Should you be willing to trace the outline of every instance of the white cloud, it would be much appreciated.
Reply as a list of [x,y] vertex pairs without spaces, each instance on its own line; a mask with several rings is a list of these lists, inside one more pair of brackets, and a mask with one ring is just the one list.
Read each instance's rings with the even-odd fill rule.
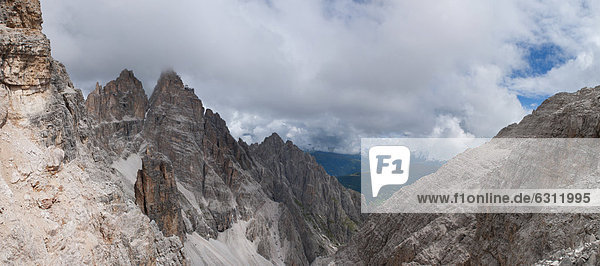
[[[390,1],[378,0],[358,2],[335,0],[296,0],[150,1],[134,0],[80,1],[76,0],[42,1],[45,22],[44,30],[52,41],[54,57],[65,63],[74,82],[85,91],[91,90],[96,81],[104,83],[112,79],[124,68],[132,68],[150,93],[161,69],[173,67],[197,93],[204,103],[222,114],[234,135],[255,143],[275,131],[306,148],[326,149],[334,146],[339,151],[358,151],[359,137],[398,136],[429,136],[447,122],[457,134],[491,137],[502,127],[518,120],[527,112],[517,100],[516,94],[546,94],[598,84],[600,41],[598,4],[585,2],[545,1]],[[513,70],[525,67],[523,43],[541,44],[550,42],[559,46],[574,59],[540,77],[510,78]]]

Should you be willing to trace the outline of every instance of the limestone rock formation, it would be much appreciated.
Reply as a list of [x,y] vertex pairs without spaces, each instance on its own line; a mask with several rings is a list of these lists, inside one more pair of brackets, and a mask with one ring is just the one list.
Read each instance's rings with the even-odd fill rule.
[[192,89],[186,86],[175,72],[167,71],[162,74],[149,101],[133,72],[125,70],[114,80],[102,87],[98,85],[85,101],[82,92],[74,87],[63,65],[51,58],[49,41],[41,31],[41,15],[38,0],[0,0],[0,170],[0,242],[4,243],[0,255],[0,263],[35,264],[127,264],[162,265],[236,263],[309,265],[316,257],[331,254],[351,237],[361,223],[358,194],[343,187],[309,156],[290,142],[284,142],[275,134],[260,144],[249,145],[232,137],[225,122],[218,113],[204,107]]
[[2,245],[0,252],[0,264],[186,264],[182,252],[182,243],[177,237],[165,238],[155,223],[151,222],[115,183],[122,177],[110,171],[107,162],[93,160],[91,126],[85,107],[82,92],[74,88],[62,64],[50,58],[50,43],[41,31],[41,15],[38,0],[8,0],[0,2],[0,48],[2,55],[0,70],[0,241]]
[[8,86],[12,89],[17,87],[23,89],[32,88],[43,89],[42,85],[46,85],[50,80],[50,46],[49,41],[41,31],[41,25],[42,21],[39,1],[18,0],[16,1],[1,1],[2,8],[0,12],[0,51],[2,55],[2,59],[0,67],[0,76],[2,83]]
[[8,27],[13,28],[24,28],[40,30],[42,29],[42,17],[40,5],[39,1],[21,0],[4,0],[0,3],[2,4],[2,8],[0,11],[0,23],[4,24]]
[[[570,255],[563,253],[570,248],[588,249],[596,243],[600,232],[600,216],[596,214],[513,214],[491,213],[489,214],[371,214],[365,224],[352,239],[349,244],[332,257],[318,259],[317,264],[327,264],[331,262],[342,264],[354,263],[363,264],[396,264],[405,263],[430,264],[529,264],[561,261],[566,265],[585,262],[598,252],[591,250],[584,255],[574,253]],[[574,93],[560,93],[547,99],[532,114],[525,117],[520,123],[511,125],[501,130],[496,138],[524,138],[532,137],[547,138],[598,137],[600,98],[600,87],[582,89]],[[449,182],[444,176],[464,176],[461,172],[470,171],[487,160],[491,166],[500,161],[511,163],[509,157],[496,158],[491,160],[484,158],[507,151],[506,147],[499,150],[490,149],[489,144],[463,153],[449,161],[444,169],[418,181],[415,185],[428,179]],[[536,160],[533,164],[542,164],[544,159],[544,151],[539,150],[527,161]],[[597,180],[578,180],[586,177],[582,176],[565,182],[597,182]],[[469,165],[470,169],[464,169],[459,165]]]
[[135,185],[135,199],[136,203],[147,216],[158,224],[165,236],[177,235],[183,242],[185,238],[183,224],[183,220],[181,214],[181,208],[178,201],[178,194],[175,179],[170,161],[161,154],[157,153],[151,148],[147,148],[146,153],[142,160],[143,164],[142,168],[138,172],[137,179]]
[[138,134],[143,130],[143,122],[148,105],[148,100],[141,83],[134,75],[132,71],[125,69],[120,74],[118,78],[109,82],[103,87],[97,84],[95,90],[89,94],[86,100],[85,105],[88,112],[94,121],[94,132],[98,141],[100,146],[109,153],[126,155],[127,153],[138,152],[136,148],[141,140],[138,139]]
[[[357,228],[360,220],[360,200],[359,195],[343,187],[334,177],[327,175],[322,167],[316,163],[314,157],[301,150],[290,141],[284,142],[277,134],[273,134],[260,144],[254,144],[250,146],[251,155],[271,173],[263,176],[261,182],[268,191],[272,191],[274,199],[279,202],[283,202],[291,210],[291,215],[298,221],[305,219],[311,221],[306,228],[307,223],[297,223],[296,227],[300,234],[304,247],[307,252],[309,261],[314,261],[313,255],[327,254],[336,251],[324,244],[322,239],[311,237],[315,234],[310,227],[316,228],[329,239],[336,246],[346,243]],[[265,177],[271,176],[271,180]]]
[[122,71],[117,79],[109,82],[102,88],[98,83],[95,90],[89,94],[86,103],[86,107],[90,115],[100,121],[139,120],[144,119],[148,104],[148,100],[142,87],[141,83],[134,75],[132,71],[126,69]]
[[559,93],[550,97],[546,100],[531,114],[525,117],[517,124],[512,124],[503,129],[498,133],[497,137],[527,137],[546,138],[550,137],[559,138],[596,138],[600,137],[600,86],[593,88],[584,88],[574,93]]
[[[250,147],[242,141],[237,141],[231,136],[224,120],[210,109],[205,109],[193,90],[185,86],[177,74],[169,70],[162,74],[151,96],[143,131],[144,141],[165,155],[172,162],[175,176],[183,197],[181,201],[188,234],[194,233],[215,238],[238,224],[249,222],[245,237],[259,244],[255,252],[273,263],[282,262],[308,265],[317,256],[334,252],[336,247],[345,242],[360,224],[358,195],[342,187],[336,179],[326,174],[310,155],[303,152],[290,142],[285,144],[276,134],[266,140],[261,144]],[[278,232],[268,232],[274,223]],[[281,171],[281,164],[287,165],[285,171]]]
[[[481,249],[472,253],[483,261],[520,261],[531,263],[549,256],[561,249],[578,246],[585,242],[594,242],[600,234],[600,215],[596,214],[488,214],[477,217],[478,226],[475,231],[475,236],[481,240]],[[503,137],[514,138],[518,137],[555,138],[600,138],[600,86],[593,88],[583,88],[573,93],[559,93],[547,99],[531,114],[527,116],[519,123],[510,125],[500,131],[496,137]],[[490,258],[489,254],[490,250],[508,250],[505,254],[500,254],[495,258]],[[526,236],[523,232],[535,232],[535,235]]]
[[[103,88],[99,87],[88,97],[86,107],[93,115],[92,123],[93,135],[101,140],[100,148],[108,154],[107,160],[117,162],[117,168],[129,168],[142,167],[137,177],[134,191],[137,203],[150,218],[155,221],[166,235],[175,234],[186,240],[187,255],[207,263],[206,257],[220,257],[224,254],[212,254],[211,242],[226,235],[236,235],[236,240],[247,244],[253,254],[246,255],[239,261],[253,261],[257,255],[262,260],[277,264],[285,263],[307,265],[317,257],[335,252],[336,247],[346,242],[360,224],[358,194],[343,187],[309,156],[290,142],[285,143],[275,134],[260,144],[249,145],[232,137],[225,122],[219,114],[205,108],[192,89],[186,86],[174,71],[166,71],[162,73],[149,100],[143,116],[135,115],[133,106],[144,106],[145,95],[130,71],[124,71],[117,79]],[[141,166],[124,166],[123,162],[135,162],[137,157],[143,157]],[[128,128],[133,130],[114,130],[118,128]],[[115,125],[136,125],[132,127]],[[199,252],[205,256],[196,257]],[[140,95],[134,97],[124,95]]]

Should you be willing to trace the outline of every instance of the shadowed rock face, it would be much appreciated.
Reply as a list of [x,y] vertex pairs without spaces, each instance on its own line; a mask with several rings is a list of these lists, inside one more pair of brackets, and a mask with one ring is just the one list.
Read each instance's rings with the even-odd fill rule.
[[[180,227],[186,234],[197,233],[204,237],[215,238],[238,223],[248,223],[245,234],[247,239],[257,244],[257,253],[273,262],[307,265],[318,256],[334,253],[335,247],[348,240],[360,223],[358,194],[347,190],[317,164],[312,156],[305,153],[290,142],[285,143],[276,134],[266,139],[263,144],[250,146],[232,137],[225,122],[219,114],[205,108],[192,89],[184,85],[180,77],[173,71],[166,71],[161,74],[147,107],[144,119],[136,120],[144,128],[138,133],[128,137],[121,134],[112,134],[106,138],[106,143],[121,143],[113,146],[106,144],[105,149],[118,158],[145,147],[153,147],[152,152],[156,158],[164,158],[163,165],[171,165],[175,182],[175,186],[167,182],[156,182],[162,174],[149,168],[153,159],[144,157],[142,170],[138,176],[135,192],[137,204],[168,234],[174,231],[173,227],[160,219],[174,220],[180,212],[185,225]],[[111,100],[99,100],[98,95],[107,94],[98,88],[92,97],[88,97],[88,110],[108,110]],[[125,119],[118,120],[108,117],[95,116],[98,120],[95,127],[96,134],[103,134],[102,127],[97,125],[123,123]],[[134,106],[135,97],[123,97],[124,103]],[[153,213],[146,207],[149,202],[161,208]],[[150,191],[152,195],[166,193],[171,195],[149,197],[144,191]],[[167,210],[182,209],[178,213]],[[123,74],[114,82],[119,83]]]
[[142,83],[135,77],[132,71],[125,69],[120,74],[118,78],[109,82],[103,87],[97,84],[95,90],[88,95],[85,104],[87,111],[96,122],[94,126],[94,130],[98,143],[102,148],[110,153],[117,154],[124,154],[132,152],[137,152],[137,148],[141,140],[135,137],[143,130],[145,113],[148,107],[148,99],[142,87]]
[[[238,215],[234,196],[230,189],[223,173],[233,173],[232,167],[229,163],[231,159],[226,162],[225,157],[229,157],[229,147],[225,144],[231,144],[231,138],[226,131],[219,132],[214,126],[215,118],[210,109],[205,112],[201,102],[191,89],[185,87],[179,76],[174,72],[168,71],[161,74],[150,100],[150,105],[144,127],[144,140],[156,146],[159,151],[172,161],[175,174],[178,180],[191,191],[198,193],[196,197],[203,198],[212,204],[200,205],[203,210],[186,209],[192,221],[193,232],[197,230],[204,235],[216,236],[217,232],[221,232],[229,228]],[[231,179],[229,185],[234,185]]]
[[[544,258],[548,258],[556,252],[571,247],[578,247],[587,242],[598,244],[597,236],[600,236],[600,216],[595,214],[401,214],[371,214],[363,226],[346,247],[342,248],[335,256],[321,259],[318,264],[325,264],[332,261],[342,264],[347,263],[372,264],[396,264],[413,262],[423,264],[499,264],[503,265],[522,264],[533,264]],[[582,89],[574,93],[559,93],[546,100],[531,114],[525,117],[520,123],[511,125],[501,130],[496,137],[520,138],[525,137],[547,138],[598,137],[600,125],[600,87]]]
[[181,208],[178,202],[178,195],[176,183],[171,163],[168,159],[161,154],[156,153],[152,148],[148,148],[145,155],[142,160],[142,168],[138,172],[137,179],[135,185],[135,202],[149,218],[156,221],[158,225],[166,236],[177,235],[183,242],[185,239],[183,220],[181,214]]
[[[311,155],[301,150],[290,141],[284,142],[276,133],[265,139],[261,144],[251,144],[250,153],[256,161],[265,167],[270,174],[260,176],[263,187],[272,192],[275,201],[284,203],[290,210],[296,221],[301,221],[305,219],[313,221],[325,234],[332,242],[338,245],[346,243],[358,227],[360,219],[360,199],[358,194],[343,187],[336,178],[326,174],[324,170]],[[325,254],[332,251],[323,250],[323,243],[313,237],[310,228],[306,228],[306,223],[297,222],[296,227],[300,234],[309,262],[315,259],[314,255]],[[264,178],[267,176],[273,179]]]
[[143,120],[148,106],[148,100],[143,89],[140,81],[134,76],[133,72],[126,69],[122,71],[117,79],[109,82],[102,88],[98,83],[95,90],[89,94],[86,102],[86,106],[88,113],[99,121]]

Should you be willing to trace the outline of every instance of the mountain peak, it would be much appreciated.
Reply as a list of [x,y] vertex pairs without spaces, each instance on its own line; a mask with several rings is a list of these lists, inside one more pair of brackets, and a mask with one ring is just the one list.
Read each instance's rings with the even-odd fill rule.
[[155,112],[153,111],[163,112],[156,109],[170,109],[185,114],[189,117],[203,117],[204,113],[204,108],[201,101],[194,92],[194,90],[185,86],[179,75],[172,70],[168,70],[162,72],[158,81],[150,98],[149,112]]
[[584,88],[572,93],[561,92],[554,95],[547,99],[535,110],[530,114],[524,117],[519,123],[512,124],[500,130],[496,137],[502,138],[511,137],[556,138],[570,138],[575,137],[579,138],[588,137],[596,138],[600,137],[600,132],[597,127],[600,123],[600,119],[597,114],[600,113],[600,86],[593,88]]
[[263,143],[272,144],[274,144],[278,146],[282,146],[284,143],[281,137],[275,132],[269,136],[264,139]]
[[99,118],[103,121],[107,121],[129,119],[143,119],[148,105],[148,100],[141,83],[135,76],[131,70],[124,69],[116,79],[109,82],[103,87],[97,83],[94,91],[88,95],[88,99],[86,102],[86,108],[91,115]]
[[158,87],[158,84],[164,84],[165,87],[183,88],[184,86],[182,81],[179,75],[173,70],[166,70],[161,73],[161,74],[157,85]]
[[184,85],[183,81],[180,77],[175,71],[171,70],[166,70],[161,73],[159,78],[152,94],[150,98],[150,106],[160,105],[165,101],[175,105],[182,104],[181,100],[186,99],[190,99],[195,102],[198,101],[201,107],[201,103],[197,96],[195,95],[193,90]]
[[118,79],[137,79],[134,75],[133,71],[132,70],[124,69],[120,72]]

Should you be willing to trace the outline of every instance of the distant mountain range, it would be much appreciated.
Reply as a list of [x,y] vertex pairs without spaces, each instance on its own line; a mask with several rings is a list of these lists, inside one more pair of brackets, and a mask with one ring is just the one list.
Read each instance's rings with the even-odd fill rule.
[[331,152],[318,151],[314,151],[309,153],[315,157],[316,161],[321,165],[329,175],[336,176],[342,176],[349,175],[360,172],[361,165],[360,164],[360,154],[343,154]]
[[310,153],[329,175],[335,176],[342,185],[353,190],[360,192],[361,184],[360,173],[361,169],[360,160],[360,154],[343,154],[331,152],[314,151]]
[[[331,152],[315,151],[309,152],[325,170],[328,174],[336,177],[340,183],[346,187],[356,191],[361,192],[361,167],[360,154],[343,154]],[[444,162],[438,161],[426,161],[425,159],[412,156],[411,176],[407,184],[411,184],[419,178],[432,173],[439,169]],[[381,198],[387,198],[393,194],[393,192],[397,190],[397,186],[390,186],[383,188]],[[370,188],[370,184],[366,183],[366,188]]]

